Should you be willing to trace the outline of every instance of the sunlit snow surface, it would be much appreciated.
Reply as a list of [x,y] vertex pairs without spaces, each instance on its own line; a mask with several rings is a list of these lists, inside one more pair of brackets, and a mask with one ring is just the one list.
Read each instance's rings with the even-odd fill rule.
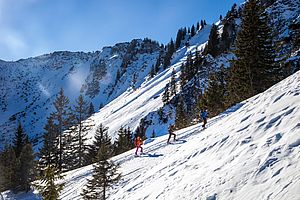
[[[173,144],[166,145],[167,136],[147,140],[144,146],[145,155],[137,158],[133,157],[134,149],[112,159],[121,165],[122,179],[110,192],[109,199],[218,199],[279,199],[299,200],[300,196],[300,86],[300,71],[290,77],[261,94],[255,96],[233,107],[221,115],[209,120],[207,129],[203,130],[200,124],[175,132],[180,140]],[[60,196],[64,199],[80,199],[79,195],[82,187],[91,174],[91,165],[68,173],[66,177],[66,187]]]
[[[255,200],[262,199],[281,199],[299,200],[300,196],[300,87],[300,72],[298,72],[274,86],[265,92],[255,96],[233,107],[222,114],[209,120],[207,128],[203,131],[200,124],[180,130],[176,132],[179,141],[172,144],[166,145],[167,135],[152,139],[148,139],[143,146],[145,154],[138,158],[133,157],[134,149],[113,158],[115,162],[120,164],[121,180],[115,187],[109,190],[109,199],[195,199],[251,199]],[[81,199],[80,195],[82,188],[86,183],[86,179],[91,177],[92,166],[88,166],[67,173],[64,180],[66,184],[61,194],[61,199]],[[37,196],[31,195],[32,198]]]

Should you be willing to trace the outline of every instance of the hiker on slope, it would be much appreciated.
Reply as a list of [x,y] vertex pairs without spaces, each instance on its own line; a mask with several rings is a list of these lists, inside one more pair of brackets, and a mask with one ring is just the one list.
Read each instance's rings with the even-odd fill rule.
[[167,141],[167,144],[171,143],[170,142],[171,137],[173,134],[174,138],[174,141],[176,141],[176,134],[174,132],[175,126],[174,125],[170,125],[168,129],[169,137]]
[[134,144],[136,148],[135,156],[136,155],[137,157],[138,150],[141,149],[141,154],[143,154],[143,149],[141,145],[143,144],[143,142],[141,138],[141,137],[136,134],[135,133]]
[[207,128],[204,126],[208,123],[207,122],[208,113],[206,109],[202,109],[200,113],[200,115],[203,121],[203,126],[202,124],[203,129]]

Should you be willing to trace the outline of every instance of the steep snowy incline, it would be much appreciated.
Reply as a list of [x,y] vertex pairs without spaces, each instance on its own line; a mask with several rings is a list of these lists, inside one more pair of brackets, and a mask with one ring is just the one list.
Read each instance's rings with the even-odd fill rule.
[[[139,124],[140,120],[151,112],[158,110],[159,108],[163,106],[162,95],[164,92],[166,84],[169,83],[173,69],[176,71],[177,78],[179,77],[181,64],[186,61],[187,55],[191,53],[194,54],[197,50],[202,51],[207,42],[210,32],[211,26],[207,25],[204,29],[200,31],[192,38],[193,44],[192,43],[187,47],[183,47],[174,54],[171,63],[171,67],[158,74],[153,78],[145,81],[138,87],[134,90],[130,88],[104,107],[101,110],[91,117],[95,124],[94,130],[90,132],[88,137],[92,138],[98,125],[101,123],[109,128],[109,133],[114,140],[118,130],[122,126],[130,127],[133,131]],[[166,134],[166,132],[156,133],[160,135]]]
[[[146,154],[137,158],[133,158],[133,150],[112,158],[121,165],[120,171],[123,175],[121,181],[111,190],[109,199],[218,199],[245,199],[249,200],[268,199],[281,199],[299,200],[300,192],[300,72],[298,72],[274,86],[265,92],[257,95],[239,104],[209,121],[207,129],[201,131],[200,124],[177,131],[179,141],[173,144],[166,145],[167,135],[154,139],[148,140],[144,147]],[[62,199],[81,199],[79,195],[83,186],[91,175],[91,165],[68,173],[65,178],[66,186],[61,195]]]

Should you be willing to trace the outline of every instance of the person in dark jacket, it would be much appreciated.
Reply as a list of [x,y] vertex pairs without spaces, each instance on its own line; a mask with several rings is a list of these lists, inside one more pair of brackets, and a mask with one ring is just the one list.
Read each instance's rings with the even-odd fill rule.
[[208,113],[206,109],[203,109],[203,111],[202,109],[200,114],[203,121],[203,123],[202,127],[205,128],[205,126],[207,123],[207,121]]
[[175,129],[174,125],[170,125],[168,129],[169,137],[167,141],[167,144],[171,143],[170,142],[171,137],[173,134],[174,138],[174,141],[176,141],[176,134],[174,133],[174,129]]

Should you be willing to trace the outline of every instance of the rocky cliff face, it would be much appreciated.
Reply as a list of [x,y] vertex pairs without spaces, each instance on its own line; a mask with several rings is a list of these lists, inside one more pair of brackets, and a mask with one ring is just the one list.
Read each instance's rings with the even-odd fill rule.
[[112,47],[105,47],[100,51],[90,53],[76,52],[56,52],[32,58],[24,59],[13,62],[0,61],[0,114],[0,125],[1,133],[0,147],[10,142],[16,128],[18,122],[22,123],[26,131],[32,139],[38,138],[43,132],[43,127],[46,119],[49,115],[53,108],[52,104],[60,88],[64,89],[72,104],[80,93],[84,94],[86,99],[94,104],[96,112],[101,104],[104,105],[127,90],[138,86],[143,82],[145,77],[149,74],[151,68],[155,63],[159,54],[160,47],[158,43],[145,38],[144,40],[134,40],[130,42],[117,44]]

